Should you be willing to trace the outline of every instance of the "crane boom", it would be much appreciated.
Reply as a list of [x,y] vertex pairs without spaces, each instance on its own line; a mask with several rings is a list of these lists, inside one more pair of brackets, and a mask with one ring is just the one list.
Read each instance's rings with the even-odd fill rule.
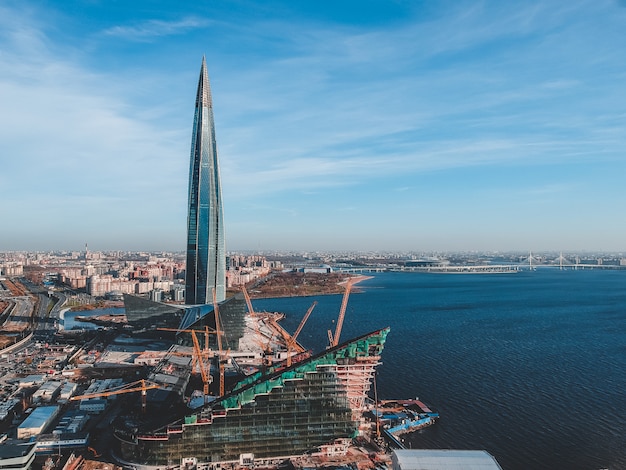
[[162,388],[162,385],[146,381],[145,379],[141,379],[141,380],[118,387],[101,392],[74,396],[70,398],[71,401],[103,397],[121,394],[158,388]]
[[147,390],[159,388],[163,388],[164,386],[160,384],[149,382],[142,378],[141,380],[101,392],[74,396],[70,398],[71,401],[80,400],[84,400],[115,395],[141,391],[142,399],[142,409],[145,413],[146,405],[146,400]]
[[192,337],[193,347],[193,357],[192,370],[195,369],[196,363],[200,372],[201,377],[203,384],[203,391],[206,402],[209,393],[209,385],[212,381],[209,372],[208,373],[209,366],[205,364],[205,359],[208,355],[209,351],[208,346],[208,338],[209,332],[215,333],[217,331],[205,326],[205,348],[202,352],[196,333],[200,332],[200,330],[188,329],[158,328],[158,330],[165,331],[173,331],[181,333],[190,333]]
[[343,297],[339,315],[334,335],[332,335],[332,340],[331,338],[330,329],[329,332],[329,339],[331,339],[331,347],[338,346],[340,336],[347,306],[349,296],[352,285],[354,281],[354,278],[350,278],[346,283],[345,289]]
[[[301,321],[293,335],[288,339],[287,344],[287,367],[290,367],[292,363],[291,350],[298,346],[297,342],[297,338],[300,333],[313,310],[317,304],[317,301],[314,301],[313,303],[307,311]],[[304,352],[303,348],[299,348],[299,352]]]
[[[207,353],[209,352],[209,334],[216,334],[216,330],[207,326],[205,326],[204,334],[205,338],[204,347],[204,352]],[[200,330],[188,329],[181,329],[161,327],[156,330],[163,331],[168,331],[180,333],[191,333],[193,334],[202,332]]]
[[255,316],[255,313],[252,304],[251,299],[244,284],[243,286],[242,284],[242,291],[247,305],[248,311],[251,316]]
[[296,330],[292,336],[292,339],[295,341],[303,328],[310,315],[317,304],[317,301],[314,301],[304,316]]

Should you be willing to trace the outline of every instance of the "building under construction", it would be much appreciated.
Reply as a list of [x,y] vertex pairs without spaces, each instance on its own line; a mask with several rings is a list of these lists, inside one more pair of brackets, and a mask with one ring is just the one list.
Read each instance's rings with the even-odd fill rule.
[[150,420],[122,420],[114,430],[119,446],[116,451],[121,461],[133,466],[169,467],[193,464],[204,466],[239,460],[246,455],[254,455],[254,459],[278,459],[305,453],[342,439],[356,437],[363,428],[363,413],[367,405],[366,401],[389,329],[385,328],[335,346],[288,367],[283,362],[246,377],[223,396],[194,410],[180,408],[178,416],[158,418],[152,412]]

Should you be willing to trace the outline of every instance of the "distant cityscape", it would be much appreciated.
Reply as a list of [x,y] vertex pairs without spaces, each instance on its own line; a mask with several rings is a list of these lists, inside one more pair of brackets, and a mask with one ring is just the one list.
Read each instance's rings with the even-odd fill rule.
[[[152,301],[184,302],[185,296],[185,252],[132,252],[114,251],[102,252],[85,250],[83,251],[19,252],[0,252],[0,276],[23,276],[35,282],[42,282],[44,277],[49,281],[92,297],[121,298],[122,293],[149,296]],[[607,269],[626,269],[626,256],[622,253],[522,253],[518,252],[496,253],[453,252],[449,253],[386,252],[262,252],[258,253],[230,253],[227,257],[227,288],[232,289],[249,283],[274,271],[302,270],[323,271],[388,270],[411,270],[444,268],[501,267],[506,266],[517,269],[532,267],[564,267],[586,269],[596,268]]]

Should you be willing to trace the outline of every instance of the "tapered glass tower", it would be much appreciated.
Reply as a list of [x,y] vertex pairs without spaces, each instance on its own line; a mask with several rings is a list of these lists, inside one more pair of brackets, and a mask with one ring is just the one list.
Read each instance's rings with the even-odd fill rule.
[[196,98],[191,150],[189,181],[186,280],[186,305],[212,303],[213,289],[215,289],[217,302],[225,300],[226,284],[226,265],[225,242],[221,188],[211,94],[205,58],[203,57]]

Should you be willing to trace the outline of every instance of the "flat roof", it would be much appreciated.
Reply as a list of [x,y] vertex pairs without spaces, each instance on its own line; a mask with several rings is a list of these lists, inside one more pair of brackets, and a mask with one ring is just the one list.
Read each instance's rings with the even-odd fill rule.
[[484,450],[412,450],[405,449],[394,451],[394,459],[402,470],[503,470],[493,456]]
[[58,406],[43,406],[35,408],[27,418],[18,426],[20,429],[33,428],[38,428],[48,423],[57,412],[58,412],[59,408]]
[[0,459],[11,459],[24,456],[28,454],[33,450],[36,445],[36,442],[29,442],[21,440],[13,440],[0,446]]

